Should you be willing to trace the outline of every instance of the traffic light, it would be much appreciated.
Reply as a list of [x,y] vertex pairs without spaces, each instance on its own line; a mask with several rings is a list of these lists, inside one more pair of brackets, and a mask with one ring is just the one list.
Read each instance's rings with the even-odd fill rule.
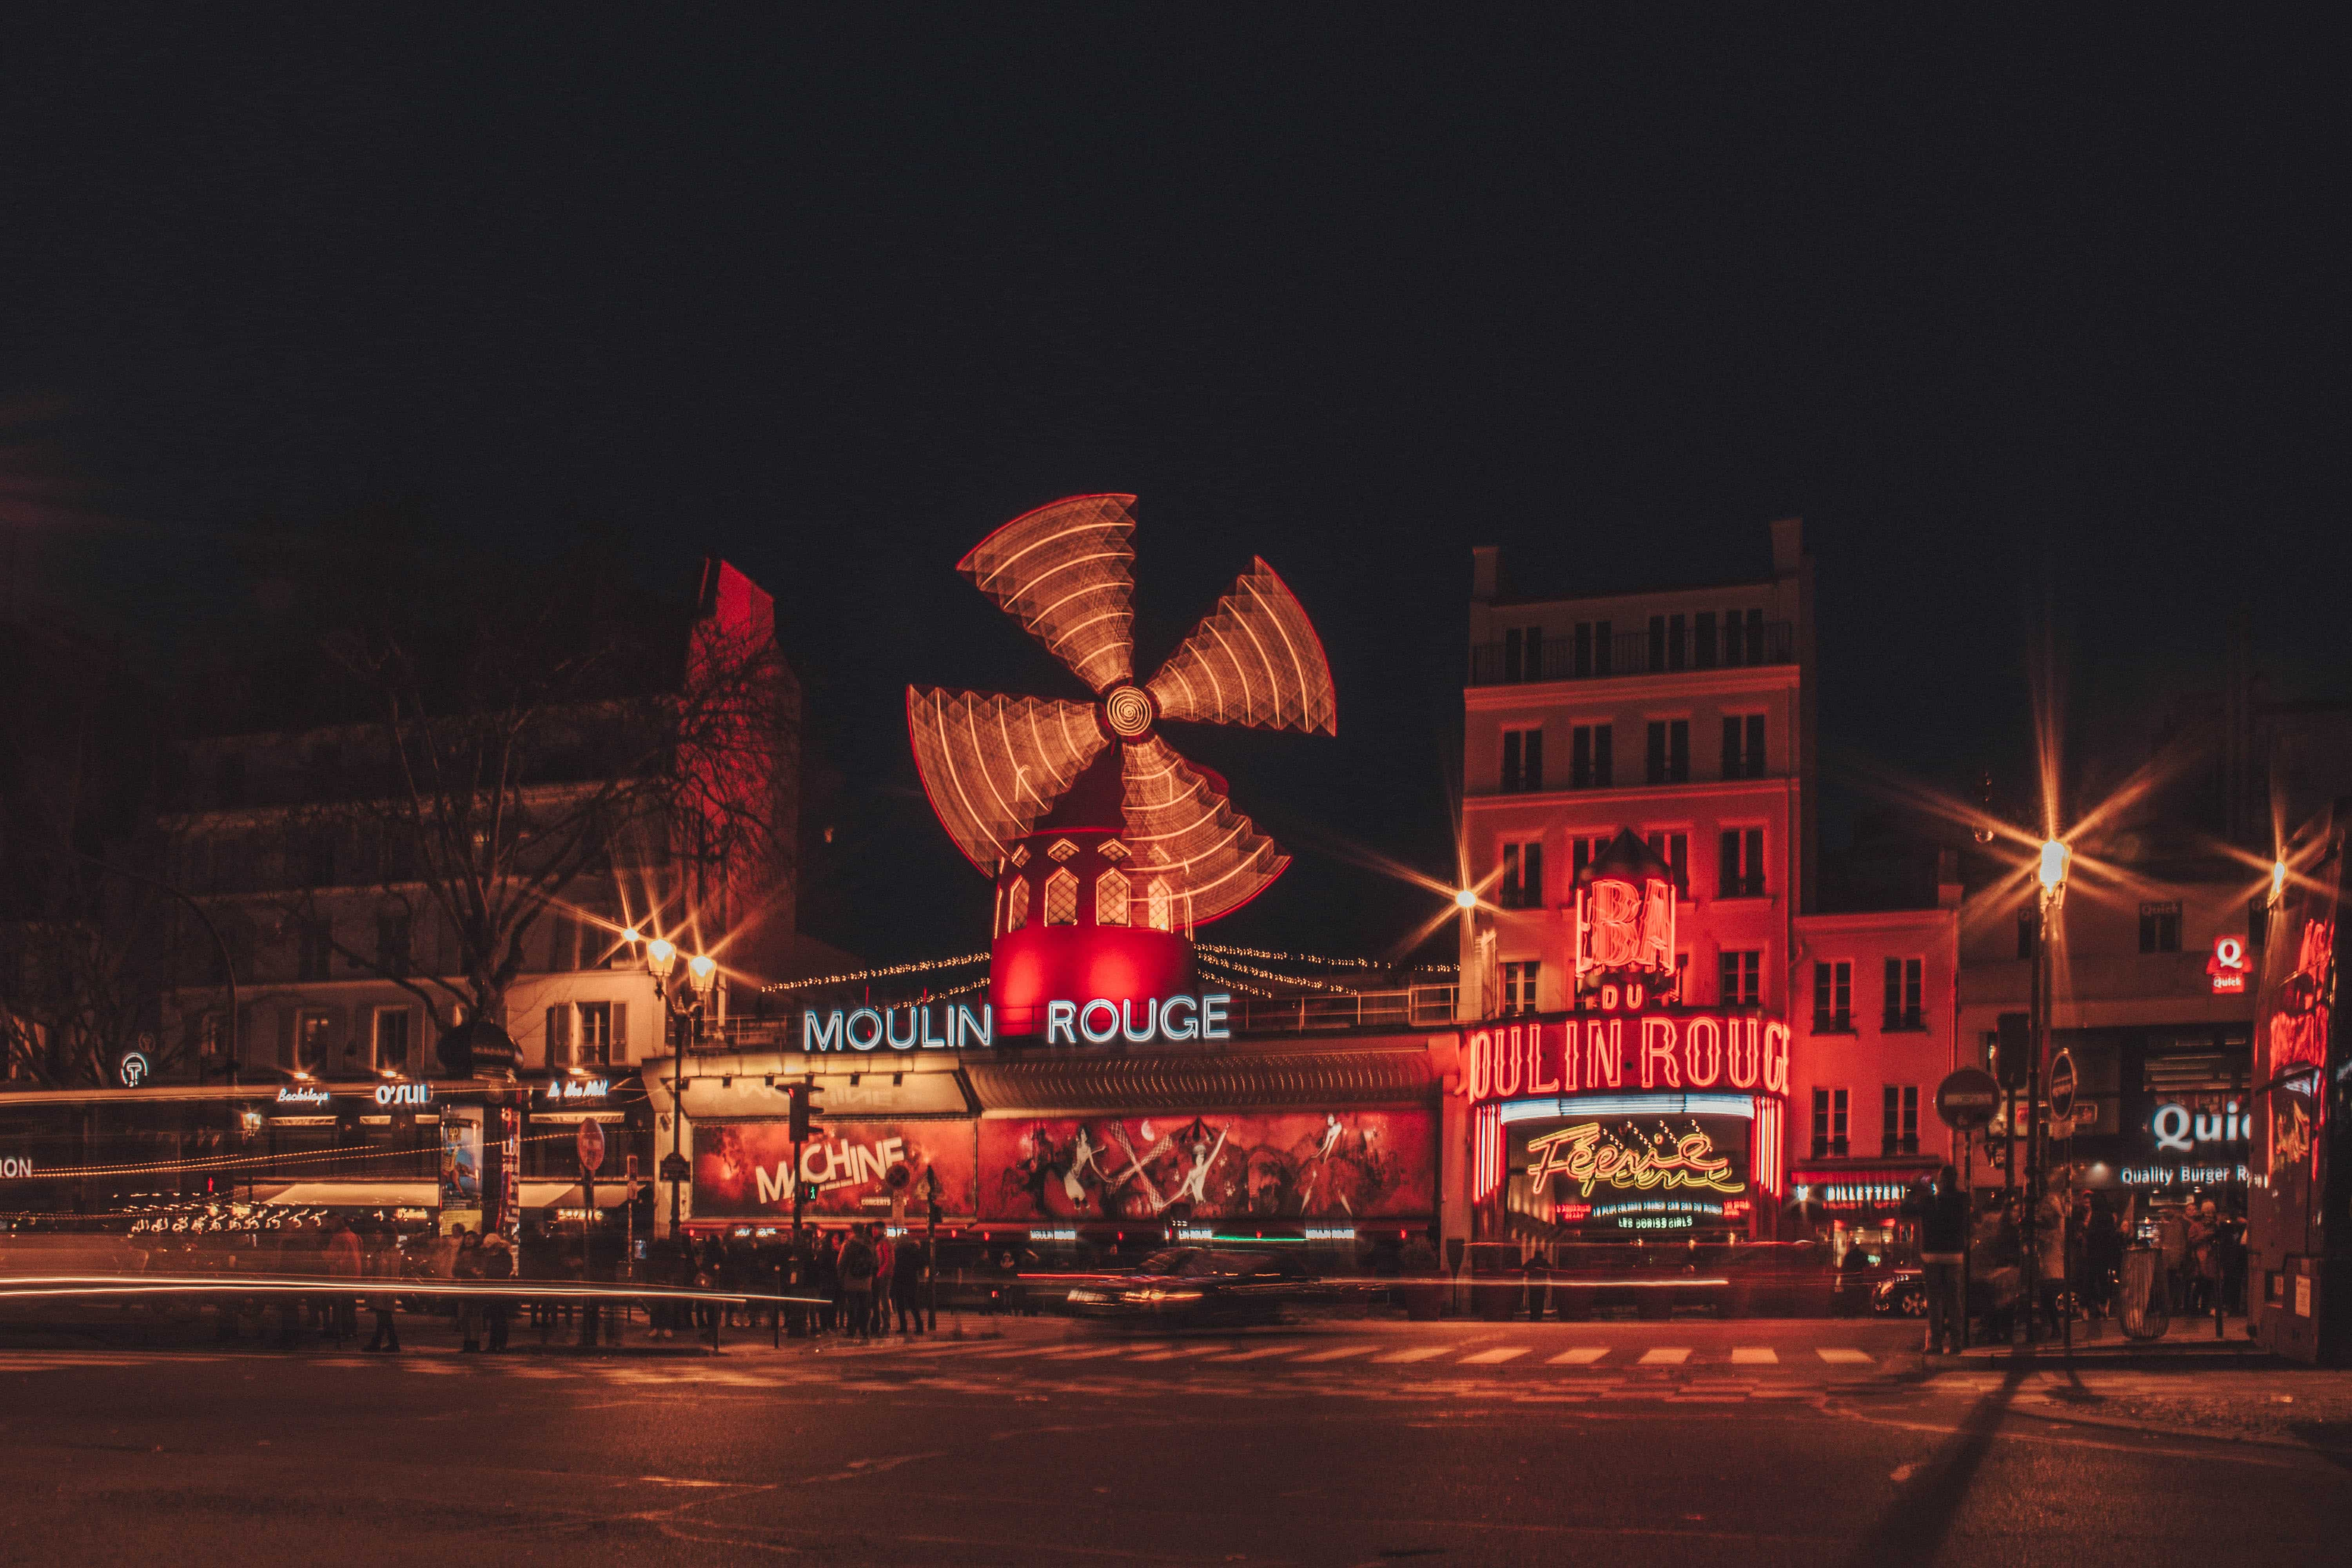
[[798,1185],[798,1196],[802,1203],[812,1203],[819,1197],[819,1184],[812,1181],[802,1181]]
[[2019,1089],[2027,1086],[2032,1047],[2031,1016],[2025,1012],[2005,1012],[1998,1016],[1998,1029],[1994,1065],[1995,1076],[2005,1089]]
[[820,1089],[812,1083],[793,1087],[790,1094],[789,1133],[791,1141],[795,1143],[805,1142],[810,1135],[812,1122],[822,1118],[822,1112],[816,1102]]

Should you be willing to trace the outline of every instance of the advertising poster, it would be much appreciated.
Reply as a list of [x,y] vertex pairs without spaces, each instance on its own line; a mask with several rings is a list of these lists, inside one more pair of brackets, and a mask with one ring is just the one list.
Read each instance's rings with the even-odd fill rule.
[[1436,1130],[1432,1111],[1411,1110],[1262,1114],[1185,1113],[1123,1117],[1032,1118],[981,1123],[982,1219],[1006,1221],[1071,1220],[1160,1221],[1173,1208],[1190,1219],[1309,1218],[1339,1220],[1426,1216],[1436,1208]]
[[449,1105],[442,1108],[440,1126],[442,1144],[439,1177],[441,1224],[445,1231],[450,1224],[464,1223],[470,1228],[478,1225],[482,1200],[483,1107]]
[[[908,1173],[907,1214],[919,1221],[924,1212],[927,1173],[937,1171],[942,1209],[948,1215],[969,1216],[974,1213],[973,1129],[971,1121],[843,1122],[827,1120],[802,1147],[800,1177],[815,1186],[815,1194],[802,1205],[803,1218],[888,1219],[892,1190],[886,1178],[892,1166],[904,1165]],[[698,1217],[789,1217],[793,1211],[792,1144],[787,1122],[773,1121],[699,1125],[694,1128],[694,1205]]]

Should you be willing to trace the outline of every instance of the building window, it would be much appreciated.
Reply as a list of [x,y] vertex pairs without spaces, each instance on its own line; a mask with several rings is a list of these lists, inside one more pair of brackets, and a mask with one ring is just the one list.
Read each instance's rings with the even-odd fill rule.
[[1918,1132],[1919,1091],[1916,1086],[1884,1086],[1882,1150],[1884,1156],[1915,1155],[1919,1152]]
[[1654,784],[1687,782],[1689,774],[1689,725],[1687,720],[1651,721],[1647,726],[1647,782]]
[[1026,924],[1030,894],[1029,885],[1025,878],[1015,878],[1010,884],[1006,898],[1005,928],[1007,931],[1022,929]]
[[404,1073],[408,1070],[412,1033],[412,1010],[406,1007],[377,1007],[373,1017],[373,1066],[380,1072]]
[[1848,961],[1815,962],[1814,966],[1813,1032],[1818,1033],[1853,1033],[1852,1005],[1852,963]]
[[404,910],[379,911],[377,918],[377,966],[381,973],[393,976],[403,976],[409,973],[412,952],[413,931],[410,912]]
[[200,1059],[208,1061],[225,1058],[227,1053],[227,1015],[224,1009],[210,1009],[198,1014],[192,1021],[191,1027],[196,1053]]
[[1045,882],[1044,923],[1048,926],[1076,924],[1077,884],[1076,877],[1065,868],[1058,868],[1048,876]]
[[1759,607],[1745,611],[1734,610],[1724,613],[1724,661],[1725,666],[1759,665],[1764,662],[1764,628],[1762,609]]
[[1717,661],[1717,615],[1713,612],[1699,612],[1694,617],[1694,664],[1700,668],[1713,668]]
[[1048,856],[1057,862],[1065,862],[1078,853],[1078,847],[1072,841],[1066,838],[1057,838],[1047,849]]
[[2139,908],[2139,951],[2144,953],[2178,952],[2180,949],[2180,927],[2179,904],[2176,901],[2143,902]]
[[1130,889],[1128,878],[1118,870],[1105,870],[1097,879],[1095,920],[1098,926],[1128,926]]
[[1811,1156],[1817,1158],[1842,1157],[1848,1154],[1849,1090],[1815,1088],[1812,1092]]
[[1762,828],[1724,829],[1719,837],[1719,897],[1726,899],[1760,897],[1765,893]]
[[1721,775],[1725,780],[1766,777],[1766,716],[1762,714],[1724,716],[1721,722]]
[[1884,1003],[1883,1027],[1889,1030],[1919,1030],[1924,1028],[1922,999],[1922,959],[1888,957],[1884,962]]
[[1612,622],[1602,621],[1595,623],[1576,623],[1573,636],[1572,670],[1576,677],[1606,677],[1613,672],[1613,648]]
[[1507,682],[1535,681],[1546,679],[1543,669],[1543,632],[1541,626],[1507,629],[1505,636],[1504,679]]
[[1613,783],[1613,728],[1607,724],[1574,726],[1571,731],[1571,788],[1609,788]]
[[1761,950],[1723,950],[1719,955],[1721,979],[1720,1005],[1760,1005]]
[[1580,880],[1585,871],[1602,853],[1610,840],[1607,837],[1573,837],[1570,841],[1571,856],[1571,885]]
[[578,1026],[574,1039],[574,1054],[572,1065],[581,1067],[608,1067],[615,1058],[614,1050],[625,1005],[605,1002],[579,1003],[576,1007]]
[[1674,883],[1677,889],[1687,893],[1687,876],[1688,835],[1681,832],[1654,831],[1645,836],[1648,847],[1668,865]]
[[1508,909],[1538,909],[1543,907],[1542,846],[1540,841],[1506,843],[1502,848],[1502,869],[1497,899],[1498,907]]
[[323,1068],[332,1044],[334,1014],[325,1009],[303,1009],[297,1014],[295,1032],[295,1066],[299,1070],[315,1072]]
[[1540,966],[1539,962],[1531,962],[1502,963],[1502,1012],[1507,1015],[1533,1013],[1537,1007],[1537,990]]
[[1683,669],[1686,662],[1686,618],[1683,614],[1653,616],[1649,620],[1649,656],[1648,669],[1652,672]]
[[303,982],[323,981],[329,978],[329,966],[332,951],[331,921],[324,916],[299,921],[297,931],[297,979]]
[[1129,858],[1129,852],[1118,839],[1108,839],[1101,844],[1097,852],[1101,858],[1115,863],[1122,862]]
[[1540,728],[1506,729],[1503,735],[1502,790],[1507,793],[1527,793],[1541,791],[1543,785],[1543,735]]
[[1172,922],[1172,901],[1168,883],[1162,879],[1154,879],[1150,884],[1147,901],[1149,923],[1153,930],[1171,931]]

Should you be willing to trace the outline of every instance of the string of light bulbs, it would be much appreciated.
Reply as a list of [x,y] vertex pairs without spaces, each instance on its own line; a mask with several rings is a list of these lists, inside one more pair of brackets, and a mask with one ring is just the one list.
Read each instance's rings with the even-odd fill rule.
[[1203,960],[1225,970],[1251,975],[1274,983],[1314,989],[1328,993],[1348,995],[1360,994],[1356,990],[1338,983],[1300,976],[1286,975],[1258,968],[1234,959],[1219,957]]
[[985,951],[945,959],[918,961],[803,980],[773,983],[762,987],[764,994],[829,986],[966,966],[989,961],[991,954]]
[[1453,963],[1422,963],[1401,965],[1380,960],[1357,957],[1335,957],[1315,954],[1269,951],[1240,946],[1195,942],[1197,952],[1276,962],[1305,963],[1328,967],[1387,970],[1401,968],[1438,973],[1454,973],[1458,966]]

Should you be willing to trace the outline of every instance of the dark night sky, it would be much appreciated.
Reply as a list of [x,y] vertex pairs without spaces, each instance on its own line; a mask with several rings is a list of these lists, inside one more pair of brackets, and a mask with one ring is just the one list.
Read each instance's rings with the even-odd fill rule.
[[299,531],[368,506],[413,501],[452,530],[528,552],[589,524],[639,541],[646,580],[674,584],[712,550],[770,586],[812,699],[812,744],[841,778],[845,879],[814,895],[817,934],[890,958],[979,945],[988,897],[915,796],[898,693],[908,680],[1076,694],[1068,679],[950,571],[961,552],[1004,518],[1061,494],[1110,489],[1140,495],[1139,660],[1148,669],[1256,552],[1284,573],[1324,632],[1340,690],[1340,738],[1222,734],[1179,742],[1233,778],[1236,802],[1301,856],[1289,878],[1216,932],[1231,940],[1375,951],[1431,906],[1332,856],[1353,843],[1446,875],[1468,546],[1496,541],[1523,591],[1587,591],[1761,573],[1768,518],[1801,513],[1820,564],[1824,739],[1926,779],[1958,786],[1984,764],[2016,777],[2027,741],[2025,648],[2046,619],[2089,743],[2128,748],[2171,693],[2213,680],[2231,606],[2258,610],[2257,652],[2282,694],[2346,695],[2342,88],[2336,40],[2206,24],[2004,30],[1842,7],[1681,16],[1601,6],[1463,18],[1442,8],[994,9],[726,30],[545,12],[505,24],[220,9],[15,24],[0,72],[0,393],[35,406],[0,437],[84,488],[69,516],[19,504],[15,599],[133,635],[157,670],[242,607],[230,552],[265,518]]

